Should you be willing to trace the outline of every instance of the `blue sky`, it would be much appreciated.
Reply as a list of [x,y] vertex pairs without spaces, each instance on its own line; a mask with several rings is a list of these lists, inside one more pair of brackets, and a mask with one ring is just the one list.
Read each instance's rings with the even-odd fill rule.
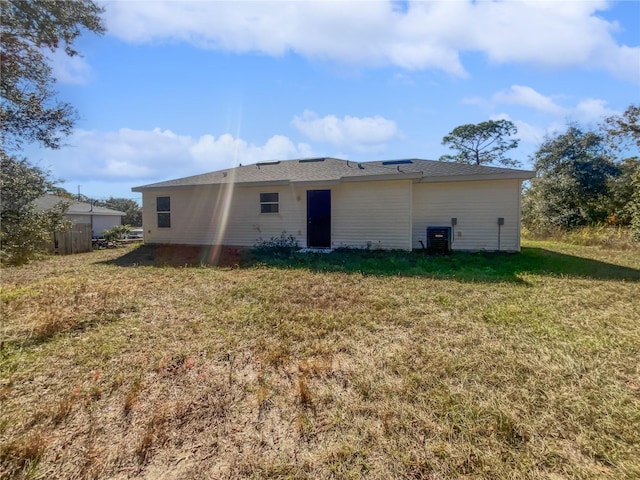
[[530,157],[547,134],[562,130],[569,120],[595,127],[603,116],[620,113],[630,104],[640,102],[640,1],[483,1],[397,2],[369,1],[334,2],[210,2],[113,1],[104,3],[107,32],[104,36],[83,36],[77,44],[84,57],[70,59],[59,53],[52,57],[59,98],[76,106],[80,116],[75,132],[58,152],[30,146],[24,153],[39,166],[49,169],[67,190],[102,199],[111,196],[139,199],[130,187],[264,160],[329,156],[361,161],[412,157],[434,159],[449,152],[440,142],[457,125],[504,118],[516,123],[521,146],[511,155],[530,168]]

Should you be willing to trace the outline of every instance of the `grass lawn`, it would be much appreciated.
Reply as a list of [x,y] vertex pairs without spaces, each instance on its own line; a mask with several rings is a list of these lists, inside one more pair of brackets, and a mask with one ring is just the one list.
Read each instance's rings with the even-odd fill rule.
[[56,258],[1,272],[0,417],[0,478],[143,478],[188,479],[232,478],[417,479],[482,478],[491,479],[640,478],[640,248],[614,249],[528,241],[520,254],[456,254],[449,257],[426,257],[421,254],[362,252],[305,255],[235,267],[161,266],[155,251],[143,246]]

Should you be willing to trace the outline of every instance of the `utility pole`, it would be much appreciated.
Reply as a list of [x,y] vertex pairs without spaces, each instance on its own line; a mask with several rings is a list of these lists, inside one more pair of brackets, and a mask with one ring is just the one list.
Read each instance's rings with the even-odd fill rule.
[[79,201],[81,200],[81,196],[80,189],[81,185],[79,185],[77,186],[78,190],[77,200]]

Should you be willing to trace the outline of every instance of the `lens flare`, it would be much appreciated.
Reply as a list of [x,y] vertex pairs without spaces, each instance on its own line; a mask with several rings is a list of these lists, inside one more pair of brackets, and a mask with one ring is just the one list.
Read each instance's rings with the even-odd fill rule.
[[214,233],[213,244],[208,253],[207,263],[218,265],[222,252],[222,248],[225,243],[225,234],[228,223],[235,183],[236,169],[231,169],[227,177],[227,183],[221,185],[218,192],[217,198],[213,212],[212,223]]

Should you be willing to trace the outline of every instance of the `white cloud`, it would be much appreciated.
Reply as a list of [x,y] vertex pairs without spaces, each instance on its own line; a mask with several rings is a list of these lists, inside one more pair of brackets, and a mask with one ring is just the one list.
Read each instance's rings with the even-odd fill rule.
[[51,168],[55,176],[63,179],[84,180],[101,180],[107,182],[129,181],[133,184],[192,175],[234,166],[239,163],[248,164],[264,160],[308,157],[314,155],[308,144],[295,144],[287,137],[279,135],[272,136],[264,145],[255,145],[229,134],[223,134],[217,138],[212,135],[204,135],[198,138],[157,128],[152,130],[134,130],[124,128],[114,132],[106,132],[78,130],[68,139],[69,146],[57,151],[42,151],[47,155],[39,161],[46,168]]
[[463,99],[463,103],[495,109],[495,105],[505,104],[520,105],[552,116],[557,119],[574,120],[583,123],[600,121],[605,117],[622,113],[608,107],[606,100],[590,98],[579,100],[577,104],[564,106],[558,104],[549,96],[544,95],[527,86],[513,85],[509,90],[498,92],[492,96],[490,100],[486,100],[479,97],[475,97]]
[[50,60],[52,69],[52,74],[60,83],[76,85],[82,85],[87,84],[91,77],[92,72],[91,68],[84,58],[77,55],[73,57],[68,56],[63,49],[59,49],[54,52],[48,52],[48,56]]
[[303,143],[296,145],[287,137],[280,135],[274,135],[262,146],[256,146],[238,138],[234,138],[231,134],[223,134],[217,139],[211,135],[203,135],[189,150],[192,157],[201,164],[206,164],[216,158],[216,163],[221,165],[215,168],[223,168],[237,163],[248,164],[266,160],[308,157],[313,155],[311,147]]
[[461,103],[466,105],[470,105],[477,106],[483,108],[491,108],[492,106],[491,102],[488,100],[482,97],[478,96],[475,96],[471,97],[466,97],[462,99]]
[[542,113],[548,114],[550,118],[544,127],[535,126],[522,120],[513,120],[507,112],[491,115],[492,120],[504,119],[512,121],[518,129],[517,137],[526,143],[539,144],[547,137],[564,130],[568,121],[577,121],[582,124],[587,124],[601,121],[604,117],[622,113],[608,107],[606,100],[589,98],[580,100],[576,105],[563,106],[559,105],[548,96],[543,95],[530,87],[514,85],[509,90],[496,93],[488,100],[476,97],[463,100],[463,103],[477,105],[483,107],[494,108],[500,104],[510,104],[521,105]]
[[521,120],[514,120],[506,113],[501,113],[496,115],[491,115],[490,120],[508,120],[513,122],[517,129],[517,134],[513,137],[519,139],[522,143],[537,144],[535,145],[542,143],[546,135],[550,133],[550,129],[541,128],[530,124]]
[[505,103],[525,106],[537,110],[554,115],[563,115],[567,113],[566,109],[558,105],[550,98],[541,94],[530,87],[517,85],[513,85],[508,91],[499,92],[493,95],[493,101],[497,103]]
[[291,51],[308,58],[336,61],[365,66],[395,66],[410,70],[433,68],[458,76],[467,75],[459,54],[465,52],[481,52],[495,63],[518,62],[549,68],[568,68],[579,67],[603,69],[623,79],[640,83],[640,47],[619,45],[612,35],[619,26],[597,15],[608,7],[609,2],[602,0],[567,2],[541,1],[477,2],[469,0],[450,2],[412,1],[400,10],[390,1],[356,2],[175,2],[145,1],[108,3],[106,16],[109,33],[129,42],[177,41],[190,43],[198,47],[239,53],[258,52],[277,57]]
[[640,47],[630,47],[626,45],[618,46],[609,44],[605,46],[601,54],[602,62],[606,69],[623,79],[632,81],[637,84],[640,83]]
[[314,112],[307,110],[300,116],[295,116],[291,124],[312,141],[328,143],[339,148],[359,152],[376,152],[385,149],[386,143],[399,135],[395,122],[377,115],[373,117],[358,117],[346,116],[341,119],[332,114],[321,118]]
[[587,122],[599,122],[608,116],[621,114],[622,113],[607,107],[607,103],[605,100],[588,98],[580,101],[573,110],[572,116],[578,121],[583,123]]

